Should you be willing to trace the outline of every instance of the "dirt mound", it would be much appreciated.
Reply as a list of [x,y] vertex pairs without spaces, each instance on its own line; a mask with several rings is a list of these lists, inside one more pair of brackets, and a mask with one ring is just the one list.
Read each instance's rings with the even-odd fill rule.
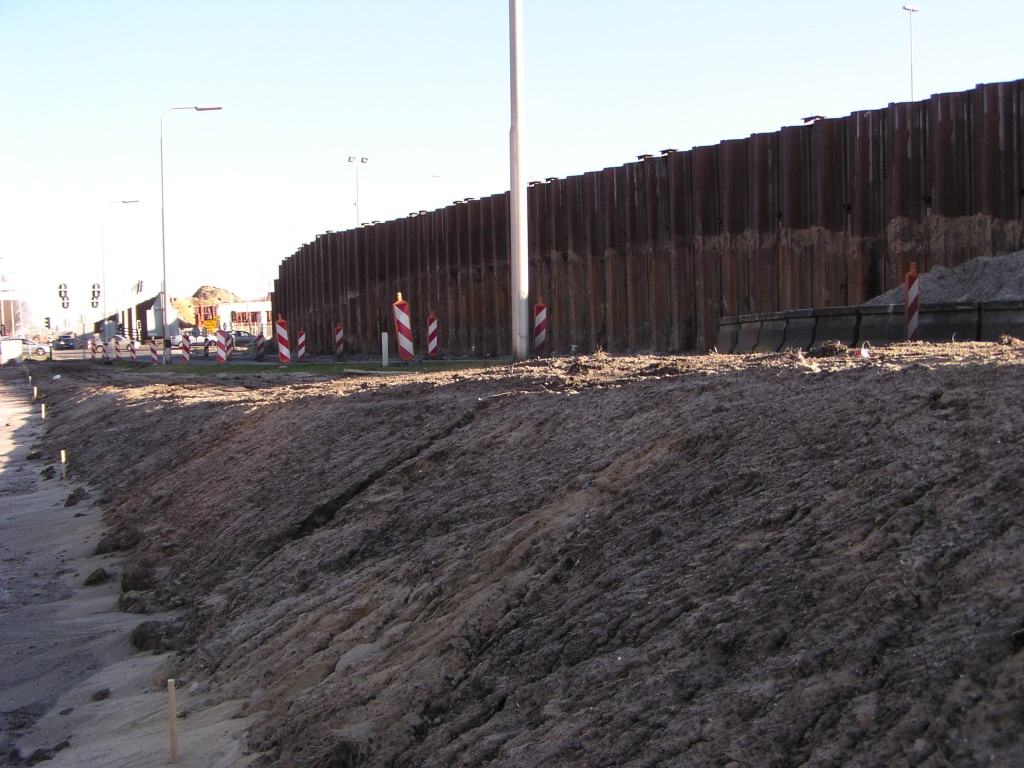
[[195,326],[197,319],[197,307],[245,301],[241,297],[225,289],[212,286],[201,286],[191,297],[181,298],[174,298],[170,300],[180,319],[187,326]]
[[239,302],[245,301],[243,298],[225,289],[204,285],[199,288],[192,296],[196,304],[208,305]]
[[274,766],[570,766],[1017,765],[1024,761],[1020,692],[1024,683],[1024,527],[1021,523],[1024,350],[1010,345],[897,345],[866,359],[844,355],[812,359],[790,355],[621,358],[591,357],[466,373],[328,379],[234,369],[217,377],[129,374],[86,364],[40,364],[63,375],[48,393],[47,455],[63,447],[111,500],[109,523],[142,532],[125,563],[155,568],[157,602],[186,606],[173,676],[205,686],[206,704],[244,697],[256,719],[249,745]]
[[[1024,301],[1024,251],[1003,256],[975,258],[954,269],[937,266],[920,276],[921,303],[946,303],[966,301]],[[865,303],[871,305],[902,304],[904,300],[904,286],[899,286]]]
[[171,298],[170,303],[177,313],[180,321],[185,325],[192,326],[196,324],[196,306],[191,298]]

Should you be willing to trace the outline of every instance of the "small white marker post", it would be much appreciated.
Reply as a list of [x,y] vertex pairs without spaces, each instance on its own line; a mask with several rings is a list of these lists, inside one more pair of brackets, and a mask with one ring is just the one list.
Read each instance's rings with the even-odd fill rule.
[[66,480],[66,471],[67,461],[66,452],[63,448],[60,452],[60,457],[62,468],[62,480]]
[[388,355],[388,333],[384,332],[381,336],[382,367],[386,368],[389,364]]
[[45,419],[46,413],[46,407],[45,403],[41,403],[41,418]]
[[176,720],[175,687],[175,679],[168,679],[167,683],[169,714],[170,752],[170,763],[178,763],[177,725]]
[[33,393],[32,400],[34,401],[38,399],[38,388],[37,386],[33,386]]

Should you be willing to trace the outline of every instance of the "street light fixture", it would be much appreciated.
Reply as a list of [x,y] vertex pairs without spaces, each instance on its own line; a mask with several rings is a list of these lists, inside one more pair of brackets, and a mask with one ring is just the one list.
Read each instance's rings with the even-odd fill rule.
[[[101,221],[101,292],[103,303],[102,335],[104,343],[108,342],[109,338],[107,334],[107,306],[106,301],[108,289],[105,273],[106,254],[105,253],[105,222]],[[136,199],[130,200],[116,200],[106,201],[106,205],[113,204],[128,204],[140,202]]]
[[368,163],[368,158],[362,157],[358,159],[354,156],[348,156],[348,162],[355,164],[355,190],[356,194],[355,203],[357,226],[358,228],[361,224],[359,209],[359,165]]
[[222,106],[216,105],[214,106],[185,106],[168,108],[161,114],[160,131],[160,159],[161,181],[161,228],[162,250],[162,275],[161,310],[163,317],[164,364],[171,364],[171,352],[169,328],[169,314],[167,280],[167,267],[165,229],[165,186],[164,177],[165,155],[164,130],[164,119],[169,112],[179,110],[193,110],[198,112],[222,110]]
[[910,66],[911,102],[914,102],[914,85],[913,62],[913,14],[921,11],[920,7],[911,5],[903,5],[903,10],[907,11],[910,22]]

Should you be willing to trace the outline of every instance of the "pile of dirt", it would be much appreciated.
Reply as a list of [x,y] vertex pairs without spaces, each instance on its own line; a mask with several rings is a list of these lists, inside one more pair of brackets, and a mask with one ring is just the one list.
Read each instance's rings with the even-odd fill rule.
[[[1002,256],[975,258],[954,269],[937,266],[920,276],[921,303],[947,303],[969,301],[1024,301],[1024,251]],[[871,305],[903,304],[905,288],[901,285],[865,303]]]
[[171,298],[170,302],[172,306],[177,313],[180,323],[189,326],[194,326],[196,322],[196,306],[191,298]]
[[183,324],[191,326],[196,324],[197,314],[197,307],[240,302],[244,301],[243,298],[225,289],[203,285],[191,297],[181,298],[172,298],[170,301]]
[[203,305],[211,305],[240,302],[244,301],[243,298],[225,289],[212,286],[204,285],[199,288],[192,296],[196,304]]
[[815,360],[793,355],[578,358],[468,372],[331,378],[235,369],[214,377],[128,373],[88,364],[42,363],[62,377],[47,388],[46,461],[63,447],[107,499],[110,528],[135,531],[124,568],[146,567],[157,581],[147,593],[153,605],[184,608],[180,622],[150,629],[177,649],[174,676],[205,692],[196,709],[241,697],[256,717],[248,742],[267,766],[668,766],[1008,765],[1024,763],[1024,551],[1022,516],[1024,351],[1018,345],[970,344],[892,346],[868,359],[840,353]]

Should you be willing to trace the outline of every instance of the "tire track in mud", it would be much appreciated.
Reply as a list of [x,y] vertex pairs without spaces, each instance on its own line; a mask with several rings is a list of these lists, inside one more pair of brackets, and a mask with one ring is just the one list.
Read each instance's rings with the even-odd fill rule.
[[[425,439],[410,446],[380,468],[369,473],[335,498],[320,505],[293,528],[285,533],[285,541],[282,545],[304,538],[332,522],[339,511],[381,479],[406,464],[415,460],[423,453],[452,435],[455,431],[470,425],[481,411],[488,406],[489,401],[479,397],[474,406],[448,425]],[[272,556],[274,551],[267,555]]]

